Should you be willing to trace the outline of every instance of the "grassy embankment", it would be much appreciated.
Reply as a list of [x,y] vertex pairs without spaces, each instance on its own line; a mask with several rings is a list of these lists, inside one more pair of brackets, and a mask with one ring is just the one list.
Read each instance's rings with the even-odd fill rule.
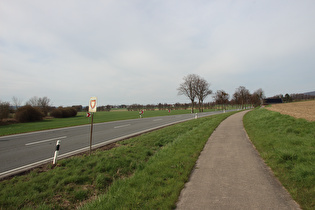
[[[86,112],[79,112],[76,117],[68,118],[56,118],[46,119],[40,122],[22,123],[0,126],[0,136],[15,134],[28,132],[58,128],[81,125],[89,124],[91,119],[86,117]],[[139,112],[135,111],[112,111],[110,112],[96,112],[94,116],[94,123],[97,123],[113,121],[139,118]],[[167,110],[163,110],[159,111],[157,110],[155,111],[145,111],[143,115],[144,118],[148,117],[165,116],[171,115],[186,114],[190,113],[190,110],[173,110],[169,113]],[[213,110],[204,110],[207,111],[215,111]]]
[[263,109],[259,109],[247,113],[244,118],[244,123],[247,133],[259,152],[262,158],[265,160],[266,164],[270,166],[274,173],[296,201],[300,204],[303,209],[315,209],[315,122],[308,122],[303,119],[296,119],[290,116],[281,114]]
[[72,209],[82,206],[86,209],[170,209],[174,208],[181,190],[188,179],[192,169],[206,141],[217,126],[232,113],[225,113],[182,123],[171,126],[127,140],[116,143],[113,149],[104,151],[100,150],[93,152],[91,156],[77,156],[59,161],[55,169],[48,165],[41,169],[36,169],[25,175],[17,176],[12,179],[0,181],[0,209],[21,209],[25,208],[60,209]]

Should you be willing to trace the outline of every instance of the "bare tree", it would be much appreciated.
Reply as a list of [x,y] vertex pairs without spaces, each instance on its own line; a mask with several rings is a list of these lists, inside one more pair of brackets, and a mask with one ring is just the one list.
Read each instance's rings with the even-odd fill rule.
[[195,86],[196,88],[196,83],[199,77],[197,75],[193,74],[190,74],[183,78],[184,80],[184,82],[180,84],[180,86],[177,90],[179,95],[184,95],[188,97],[191,101],[192,105],[192,109],[191,111],[193,114],[194,110],[194,101],[196,97],[196,93]]
[[43,113],[44,113],[46,117],[49,111],[50,105],[50,100],[49,98],[45,96],[46,97],[39,98],[36,96],[35,96],[30,99],[29,100],[29,101],[25,104],[30,105],[34,107],[39,107]]
[[245,86],[240,86],[240,87],[236,89],[235,93],[233,95],[233,101],[234,99],[236,103],[240,104],[242,109],[245,108],[246,108],[246,104],[249,103],[250,98],[250,94],[249,90],[244,87]]
[[10,111],[10,103],[8,102],[1,102],[0,100],[0,121],[2,121],[4,119],[9,117]]
[[286,94],[285,95],[283,99],[283,101],[287,102],[285,103],[292,102],[292,98],[288,93]]
[[196,85],[195,89],[197,98],[198,98],[199,102],[199,112],[203,112],[203,102],[206,97],[211,94],[212,94],[212,90],[209,89],[210,85],[204,78],[198,77],[195,85]]
[[265,97],[263,90],[261,88],[257,90],[251,95],[251,102],[255,108],[256,107],[261,106],[261,105],[263,102],[263,100]]
[[226,104],[228,104],[229,100],[229,94],[227,93],[223,90],[218,90],[213,97],[216,103],[216,104],[221,105],[222,105],[222,109],[225,109]]
[[22,100],[17,98],[18,97],[13,96],[15,97],[12,97],[13,106],[15,106],[16,111],[22,104]]
[[39,100],[37,96],[35,96],[31,98],[26,102],[26,105],[30,105],[34,107],[39,107],[39,103],[38,102]]
[[137,104],[133,104],[129,106],[128,106],[127,110],[130,111],[139,111],[143,109],[144,108],[143,105]]
[[42,110],[47,117],[47,115],[48,114],[50,107],[50,99],[46,97],[42,97],[44,98],[39,98],[39,105]]

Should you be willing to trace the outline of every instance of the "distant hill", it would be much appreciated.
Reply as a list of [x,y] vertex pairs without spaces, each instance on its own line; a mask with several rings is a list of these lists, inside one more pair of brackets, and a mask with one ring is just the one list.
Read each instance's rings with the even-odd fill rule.
[[302,94],[307,95],[315,96],[315,91],[311,91],[313,92],[308,92]]

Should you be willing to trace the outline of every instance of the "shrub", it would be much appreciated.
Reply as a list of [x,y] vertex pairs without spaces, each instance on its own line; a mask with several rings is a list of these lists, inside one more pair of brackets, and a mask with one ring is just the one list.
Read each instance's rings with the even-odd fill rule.
[[31,122],[43,120],[44,114],[37,108],[35,108],[30,105],[27,105],[20,108],[16,111],[15,118],[17,120],[20,122],[24,123],[25,122]]
[[7,102],[0,102],[0,121],[2,121],[4,119],[9,117],[10,111],[10,104]]
[[77,115],[77,110],[75,108],[69,107],[64,108],[60,107],[61,108],[54,109],[50,114],[50,116],[57,118],[64,118],[73,117]]
[[61,109],[60,108],[56,109],[58,108],[54,109],[50,112],[50,116],[57,118],[62,118],[63,117]]
[[77,112],[75,108],[68,107],[63,109],[64,110],[63,113],[64,117],[73,117],[77,115]]

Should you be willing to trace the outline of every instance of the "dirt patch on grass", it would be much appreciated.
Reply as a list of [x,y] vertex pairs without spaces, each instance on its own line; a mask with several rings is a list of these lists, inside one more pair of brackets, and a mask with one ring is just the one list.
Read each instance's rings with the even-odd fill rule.
[[315,121],[315,100],[313,101],[296,102],[292,103],[276,104],[275,104],[270,107],[267,107],[268,110],[279,112],[279,113],[288,115],[292,116],[296,118],[303,118],[307,120],[308,121]]
[[2,119],[4,120],[0,121],[0,126],[3,125],[8,125],[12,124],[19,123],[16,119],[12,118],[8,118],[6,119]]

